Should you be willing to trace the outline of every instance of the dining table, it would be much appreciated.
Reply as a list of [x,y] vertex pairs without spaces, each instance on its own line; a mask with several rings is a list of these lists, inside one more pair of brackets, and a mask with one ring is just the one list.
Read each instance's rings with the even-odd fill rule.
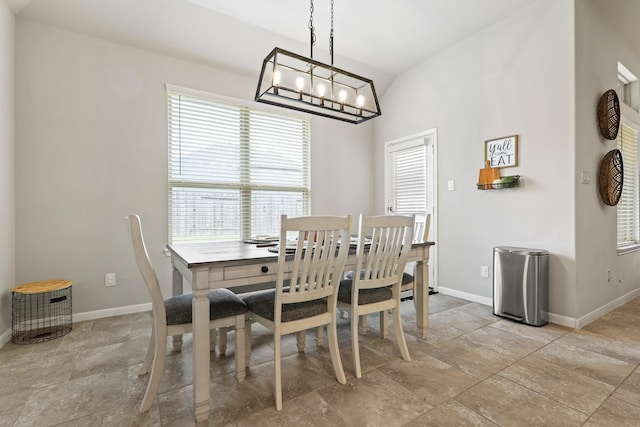
[[[210,416],[210,345],[209,322],[209,301],[208,294],[210,289],[227,288],[239,293],[251,290],[261,286],[268,286],[276,281],[278,254],[270,243],[262,244],[247,243],[240,241],[223,241],[225,242],[185,243],[175,243],[167,245],[173,269],[172,282],[172,294],[176,296],[188,292],[193,292],[192,309],[193,394],[194,410],[196,421],[204,421]],[[428,241],[413,242],[407,262],[416,262],[414,297],[418,335],[423,339],[427,337],[429,309],[428,268],[430,247],[436,243]],[[344,271],[353,271],[356,263],[356,248],[350,248]],[[174,336],[173,341],[174,349],[179,349],[182,344],[182,336]]]

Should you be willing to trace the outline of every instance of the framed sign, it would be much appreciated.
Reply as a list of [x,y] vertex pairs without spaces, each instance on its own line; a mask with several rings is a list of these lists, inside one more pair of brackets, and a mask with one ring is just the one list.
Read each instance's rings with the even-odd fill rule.
[[513,135],[485,141],[485,163],[489,160],[491,168],[496,168],[517,166],[518,162],[518,135]]

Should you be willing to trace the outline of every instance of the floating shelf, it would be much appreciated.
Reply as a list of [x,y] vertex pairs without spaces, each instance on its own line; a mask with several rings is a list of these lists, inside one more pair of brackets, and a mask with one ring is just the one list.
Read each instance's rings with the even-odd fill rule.
[[[515,175],[508,178],[513,178],[515,181],[507,183],[485,184],[476,184],[479,190],[495,190],[511,188],[520,187],[520,175]],[[503,177],[506,178],[508,177]]]

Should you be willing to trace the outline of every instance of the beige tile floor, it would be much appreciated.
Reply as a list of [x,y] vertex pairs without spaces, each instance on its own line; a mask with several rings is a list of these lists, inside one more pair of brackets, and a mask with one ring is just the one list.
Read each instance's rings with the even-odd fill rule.
[[[240,384],[235,381],[232,336],[226,358],[212,352],[212,409],[208,424],[243,426],[530,426],[640,426],[640,297],[578,331],[550,324],[541,328],[522,325],[493,316],[491,308],[440,294],[431,297],[429,335],[426,340],[417,339],[412,302],[403,302],[402,311],[412,362],[402,360],[394,341],[379,339],[376,316],[370,316],[368,334],[360,338],[364,377],[358,380],[353,376],[348,320],[341,319],[339,326],[341,353],[347,376],[347,385],[336,383],[327,348],[317,348],[309,333],[306,353],[297,353],[294,338],[284,340],[283,378],[284,410],[276,413],[273,400],[273,369],[271,339],[266,331],[255,326],[251,361],[246,380]],[[77,323],[69,335],[44,343],[20,346],[8,344],[0,350],[0,426],[193,426],[191,374],[191,340],[186,336],[183,352],[170,353],[158,396],[150,411],[142,415],[136,412],[148,378],[137,376],[150,334],[150,318],[145,313]]]

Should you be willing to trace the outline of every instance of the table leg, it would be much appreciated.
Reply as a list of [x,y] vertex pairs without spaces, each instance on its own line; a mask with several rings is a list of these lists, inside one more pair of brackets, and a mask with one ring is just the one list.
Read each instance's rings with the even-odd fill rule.
[[429,311],[429,280],[428,257],[423,261],[417,262],[415,280],[416,279],[414,301],[416,305],[416,318],[418,333],[422,339],[426,339],[428,331]]
[[[208,295],[208,276],[205,271],[202,277],[198,277],[198,274],[194,274],[192,283],[194,296],[192,305],[193,317],[193,396],[195,417],[198,422],[206,420],[209,416],[210,406],[210,359],[209,312],[210,307]],[[204,284],[197,283],[199,278]]]
[[[183,277],[179,270],[173,268],[172,287],[172,296],[177,296],[183,294]],[[173,351],[177,352],[181,351],[183,340],[182,334],[172,336],[172,343]]]
[[318,326],[316,330],[316,346],[319,347],[323,347],[324,339],[324,326]]

